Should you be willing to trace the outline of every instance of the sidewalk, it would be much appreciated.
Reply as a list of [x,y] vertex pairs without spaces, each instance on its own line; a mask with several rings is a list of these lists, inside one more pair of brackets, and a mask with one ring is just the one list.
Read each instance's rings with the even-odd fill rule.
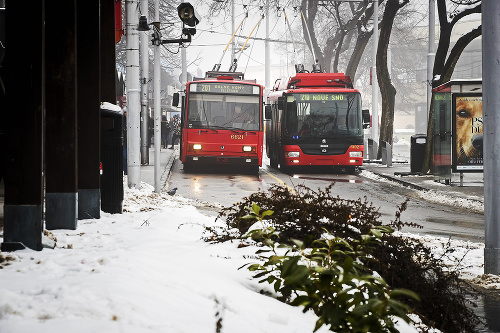
[[473,198],[477,200],[484,201],[484,186],[483,173],[463,173],[463,186],[460,186],[460,174],[456,173],[452,174],[451,184],[445,184],[444,181],[439,182],[434,180],[434,176],[429,174],[421,175],[411,173],[409,148],[400,147],[393,150],[393,157],[392,166],[383,165],[378,161],[366,161],[363,163],[362,170],[366,170],[382,177],[398,183],[405,186],[419,190],[433,190],[443,192],[451,196],[455,196],[463,198]]
[[[160,152],[161,177],[162,191],[168,179],[168,176],[178,153],[178,145],[171,149],[166,149],[162,148]],[[154,186],[154,152],[155,154],[154,148],[150,148],[149,155],[149,159],[150,163],[147,165],[141,165],[141,181]],[[3,221],[4,215],[3,210],[5,193],[4,192],[4,185],[3,180],[0,183],[0,230],[3,229]]]
[[[178,144],[173,149],[161,148],[160,153],[160,182],[163,190],[165,186],[168,179],[168,176],[178,153]],[[155,173],[154,166],[155,155],[155,150],[153,146],[149,149],[149,165],[141,165],[140,169],[141,171],[140,178],[141,176],[141,181],[153,186],[154,186]]]

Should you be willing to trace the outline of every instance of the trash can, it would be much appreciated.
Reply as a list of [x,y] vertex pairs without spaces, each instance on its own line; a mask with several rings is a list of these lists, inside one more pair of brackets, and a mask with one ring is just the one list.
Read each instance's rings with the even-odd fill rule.
[[377,159],[378,149],[378,145],[376,141],[370,138],[368,140],[368,159],[371,160],[375,160]]
[[116,108],[101,108],[101,162],[102,166],[101,183],[101,210],[110,213],[122,213],[124,193],[123,184],[123,115],[121,109],[115,109]]
[[411,136],[410,157],[410,172],[419,172],[422,170],[423,162],[425,156],[426,138],[426,134],[416,134]]
[[381,141],[381,145],[382,163],[383,165],[392,166],[392,146],[386,141]]

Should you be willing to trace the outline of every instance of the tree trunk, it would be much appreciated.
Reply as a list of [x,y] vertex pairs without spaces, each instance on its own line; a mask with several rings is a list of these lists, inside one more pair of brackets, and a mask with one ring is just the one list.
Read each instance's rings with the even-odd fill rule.
[[407,4],[409,0],[405,0],[401,5],[398,0],[388,0],[384,11],[383,18],[381,22],[380,35],[377,51],[376,67],[378,80],[382,99],[382,111],[378,154],[376,155],[379,160],[381,156],[382,141],[388,142],[392,146],[393,134],[394,112],[396,90],[391,81],[390,75],[387,62],[387,52],[393,25],[394,19],[399,9],[403,6]]

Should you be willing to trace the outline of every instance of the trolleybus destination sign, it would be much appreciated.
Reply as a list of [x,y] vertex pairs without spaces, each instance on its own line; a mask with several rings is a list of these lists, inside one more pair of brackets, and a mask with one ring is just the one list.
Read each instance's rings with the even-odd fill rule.
[[254,86],[245,84],[236,84],[214,83],[197,83],[195,84],[191,84],[191,86],[195,85],[194,89],[189,89],[193,92],[210,93],[237,94],[254,94]]

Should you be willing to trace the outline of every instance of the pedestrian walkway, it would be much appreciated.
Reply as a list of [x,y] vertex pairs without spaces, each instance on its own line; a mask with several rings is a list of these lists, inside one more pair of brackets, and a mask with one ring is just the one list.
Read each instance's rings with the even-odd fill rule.
[[[178,153],[178,146],[174,146],[176,147],[172,149],[161,148],[160,153],[160,162],[161,168],[160,170],[162,191],[168,179],[168,176]],[[141,181],[154,186],[154,147],[151,147],[149,153],[149,157],[150,163],[146,165],[141,165]],[[3,229],[4,212],[3,208],[5,195],[4,188],[4,183],[2,179],[0,182],[0,230]]]
[[[160,181],[162,189],[164,188],[168,178],[170,172],[176,157],[178,153],[178,144],[174,149],[162,148],[160,150]],[[155,172],[154,168],[155,152],[155,148],[152,146],[149,150],[149,164],[145,165],[141,165],[140,172],[141,181],[153,186],[155,185]]]
[[383,165],[380,161],[365,161],[361,170],[367,170],[381,177],[394,181],[401,185],[420,190],[432,190],[446,192],[450,195],[466,198],[474,197],[482,201],[484,200],[484,181],[482,172],[472,173],[463,173],[462,186],[461,185],[459,173],[453,173],[450,184],[445,184],[444,180],[440,181],[435,179],[434,175],[430,174],[420,174],[411,172],[410,157],[409,147],[394,147],[393,154],[392,166]]

